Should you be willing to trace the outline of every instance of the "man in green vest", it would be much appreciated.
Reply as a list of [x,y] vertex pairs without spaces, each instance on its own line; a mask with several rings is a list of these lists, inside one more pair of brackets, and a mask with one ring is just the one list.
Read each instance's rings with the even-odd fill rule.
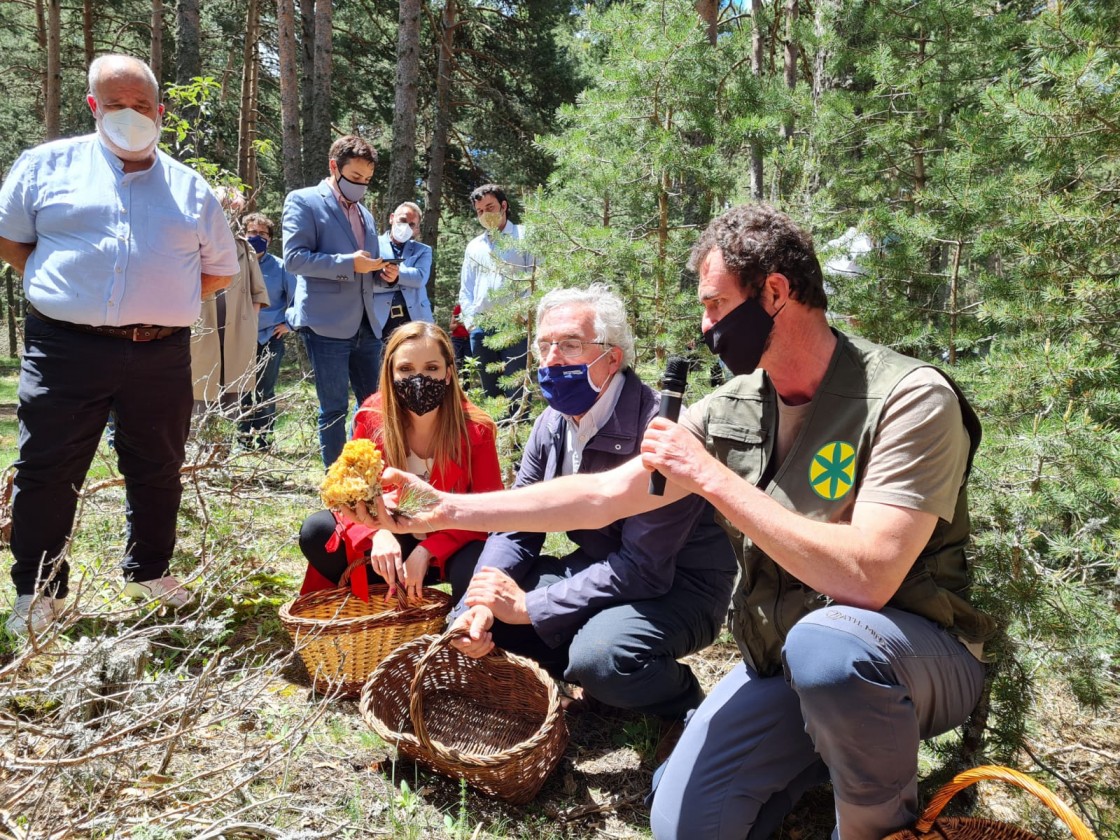
[[[917,815],[918,742],[963,724],[980,695],[984,679],[980,645],[994,633],[994,622],[969,604],[965,548],[970,533],[965,485],[981,432],[975,414],[950,378],[926,364],[829,328],[821,270],[810,237],[782,213],[763,204],[732,208],[710,224],[693,250],[690,267],[698,273],[704,341],[736,376],[688,410],[679,424],[658,418],[647,428],[640,457],[605,474],[567,477],[516,491],[470,496],[441,495],[435,509],[407,526],[556,531],[576,520],[589,529],[695,493],[711,501],[738,551],[741,573],[731,608],[731,628],[745,659],[722,680],[691,717],[675,750],[655,778],[651,822],[654,838],[767,838],[807,788],[831,778],[841,840],[876,840],[913,822]],[[664,497],[647,495],[647,477],[653,468],[669,479]],[[478,614],[462,632],[485,640],[491,622]],[[387,471],[387,481],[410,483],[413,478]]]

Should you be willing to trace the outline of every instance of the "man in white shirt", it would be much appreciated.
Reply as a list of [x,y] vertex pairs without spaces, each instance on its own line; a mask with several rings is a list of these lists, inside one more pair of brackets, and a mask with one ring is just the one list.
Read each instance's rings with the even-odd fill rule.
[[[527,338],[523,336],[508,347],[498,349],[485,346],[485,339],[494,333],[493,329],[482,326],[485,315],[495,308],[527,294],[528,286],[519,280],[535,270],[536,258],[517,247],[525,235],[525,226],[514,224],[509,218],[509,206],[504,190],[496,184],[486,184],[474,190],[469,197],[478,219],[486,230],[467,245],[463,262],[459,295],[462,321],[469,331],[472,355],[479,360],[483,388],[487,397],[500,396],[499,378],[525,372],[527,356]],[[511,399],[511,408],[518,402],[523,391],[522,382],[508,386],[504,393]],[[491,371],[491,365],[502,364],[501,371]]]

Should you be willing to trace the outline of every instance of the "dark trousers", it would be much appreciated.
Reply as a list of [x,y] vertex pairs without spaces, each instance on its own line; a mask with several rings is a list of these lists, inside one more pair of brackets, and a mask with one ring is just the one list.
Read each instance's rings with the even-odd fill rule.
[[[302,525],[299,536],[299,545],[306,559],[322,576],[337,584],[348,565],[345,548],[342,544],[333,551],[326,550],[326,545],[335,531],[336,521],[332,512],[324,510],[307,517]],[[480,539],[468,543],[448,559],[445,565],[445,577],[452,587],[452,603],[458,603],[465,592],[485,542]],[[398,534],[402,556],[405,560],[420,541],[410,534]],[[430,585],[440,580],[435,566],[430,566],[423,584]],[[380,576],[370,570],[373,581],[380,582]]]
[[[610,706],[668,718],[679,718],[699,705],[705,694],[690,667],[678,660],[713,643],[723,622],[734,578],[729,571],[677,569],[671,590],[656,598],[610,604],[590,616],[571,638],[555,646],[546,643],[532,625],[510,625],[496,620],[491,630],[496,646],[535,660],[556,678],[582,686],[590,696]],[[595,561],[579,550],[562,559],[541,555],[520,585],[526,591],[539,589],[573,576]]]
[[[527,338],[522,338],[507,348],[495,349],[487,347],[484,342],[489,333],[479,328],[473,328],[470,333],[470,342],[471,354],[479,360],[479,371],[484,393],[488,397],[496,397],[504,393],[513,402],[519,402],[524,392],[523,384],[518,376],[517,382],[503,391],[499,382],[501,378],[523,373],[526,369],[528,351]],[[503,366],[497,371],[489,371],[490,365],[499,363]]]
[[461,376],[466,359],[472,355],[471,350],[469,334],[466,336],[452,336],[451,340],[454,350],[456,366]]
[[257,347],[256,363],[257,379],[253,395],[245,395],[243,402],[243,415],[247,415],[247,419],[240,424],[240,431],[250,445],[266,446],[270,440],[275,422],[276,410],[275,393],[281,366],[285,353],[284,336],[270,338],[268,342]]
[[111,412],[114,418],[117,465],[125,481],[127,530],[123,568],[126,579],[145,581],[165,575],[175,544],[177,516],[182,493],[180,470],[184,460],[192,404],[189,329],[157,341],[141,342],[82,333],[28,315],[19,384],[19,446],[12,502],[12,575],[17,594],[29,594],[54,574],[48,589],[61,598],[68,593],[68,564],[61,559],[71,532],[80,490]]

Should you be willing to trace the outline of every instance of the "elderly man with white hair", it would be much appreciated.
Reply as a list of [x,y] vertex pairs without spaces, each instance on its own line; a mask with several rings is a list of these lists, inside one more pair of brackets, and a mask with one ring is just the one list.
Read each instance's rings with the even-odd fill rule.
[[[713,507],[696,495],[653,512],[624,518],[598,529],[571,528],[566,534],[576,548],[562,558],[542,555],[545,533],[511,532],[490,535],[459,610],[459,626],[476,632],[460,637],[456,646],[470,655],[484,655],[493,645],[534,658],[556,677],[582,687],[582,693],[606,705],[652,714],[673,725],[704,697],[694,673],[678,660],[711,644],[722,626],[734,582],[735,560],[729,540],[714,520]],[[526,445],[515,486],[522,487],[570,474],[604,472],[635,457],[647,425],[658,413],[659,397],[633,372],[634,341],[621,300],[604,285],[594,284],[587,288],[557,289],[544,296],[537,310],[536,345],[541,391],[549,406],[538,418]]]
[[28,306],[19,388],[20,444],[12,502],[12,575],[18,599],[6,625],[11,632],[44,631],[54,621],[68,593],[68,548],[79,492],[110,415],[115,419],[115,449],[125,484],[127,526],[123,564],[126,596],[176,605],[186,603],[189,594],[169,572],[182,489],[180,475],[192,408],[190,326],[199,317],[201,298],[225,287],[239,268],[235,244],[218,202],[202,176],[157,149],[162,112],[157,81],[147,64],[126,55],[105,55],[90,64],[88,104],[97,127],[94,134],[46,143],[22,153],[0,188],[0,257],[21,273]]

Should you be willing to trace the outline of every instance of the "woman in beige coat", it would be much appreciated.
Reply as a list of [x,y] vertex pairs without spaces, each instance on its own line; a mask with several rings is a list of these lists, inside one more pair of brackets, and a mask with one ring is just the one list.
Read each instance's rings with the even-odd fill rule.
[[[259,310],[269,302],[267,291],[254,250],[243,237],[236,236],[240,270],[228,287],[210,299],[202,301],[201,317],[193,329],[191,346],[194,393],[197,409],[218,404],[224,409],[238,409],[243,395],[252,394],[255,386],[255,369]],[[237,191],[220,190],[219,198],[229,214],[237,216],[244,207],[244,200],[239,193],[232,199],[228,193]]]

